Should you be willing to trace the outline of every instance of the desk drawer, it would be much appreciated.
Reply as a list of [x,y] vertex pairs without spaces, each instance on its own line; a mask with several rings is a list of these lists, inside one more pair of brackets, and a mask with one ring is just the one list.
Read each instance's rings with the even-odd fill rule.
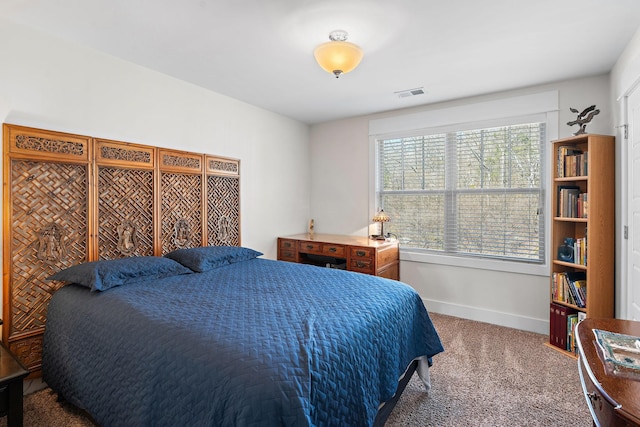
[[285,261],[296,262],[297,262],[296,255],[298,253],[294,250],[285,249],[281,249],[279,254],[279,260]]
[[394,280],[399,280],[399,264],[396,262],[381,268],[379,267],[376,273],[377,276],[386,278]]
[[280,240],[280,248],[284,250],[295,250],[297,242],[295,240],[281,239]]
[[364,259],[352,258],[350,263],[349,270],[368,274],[375,274],[373,259]]
[[315,253],[322,254],[322,244],[317,242],[306,241],[303,241],[299,242],[298,250],[301,252],[306,253]]
[[398,260],[398,246],[394,246],[378,251],[377,258],[377,262],[379,267],[392,263]]
[[335,257],[344,257],[345,253],[345,247],[341,245],[329,244],[323,244],[322,247],[322,253],[325,255]]
[[350,250],[350,254],[352,259],[372,259],[374,251],[372,248],[362,247],[351,247]]
[[279,239],[278,246],[278,260],[293,262],[297,262],[297,241],[293,240],[285,239]]

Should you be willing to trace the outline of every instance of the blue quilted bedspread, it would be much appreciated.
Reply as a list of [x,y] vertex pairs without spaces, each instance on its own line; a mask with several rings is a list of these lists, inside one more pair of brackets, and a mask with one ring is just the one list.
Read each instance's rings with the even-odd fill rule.
[[88,411],[101,426],[371,426],[380,404],[393,396],[400,376],[415,357],[434,355],[442,351],[442,345],[418,294],[404,283],[361,274],[258,258],[221,267],[211,271],[125,285],[97,293],[76,285],[67,285],[55,293],[50,303],[43,347],[43,378],[49,386],[67,400]]

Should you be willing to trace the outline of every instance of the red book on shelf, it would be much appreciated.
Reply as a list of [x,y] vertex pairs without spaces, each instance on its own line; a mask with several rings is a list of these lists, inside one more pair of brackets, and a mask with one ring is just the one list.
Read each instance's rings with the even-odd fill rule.
[[567,350],[567,316],[576,313],[576,310],[556,303],[551,303],[550,332],[555,334],[555,338],[550,342],[555,346],[564,350]]
[[556,327],[557,323],[556,318],[556,313],[555,308],[556,304],[552,303],[550,305],[550,310],[549,317],[550,321],[549,336],[549,341],[551,345],[558,346],[557,342]]

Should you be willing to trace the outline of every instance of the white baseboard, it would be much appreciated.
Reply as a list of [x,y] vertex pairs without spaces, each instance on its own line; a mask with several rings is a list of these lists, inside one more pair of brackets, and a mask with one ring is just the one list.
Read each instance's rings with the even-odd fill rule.
[[546,335],[549,334],[549,319],[539,319],[485,309],[476,307],[454,304],[435,300],[423,299],[426,308],[430,312],[453,316],[478,321],[534,332]]

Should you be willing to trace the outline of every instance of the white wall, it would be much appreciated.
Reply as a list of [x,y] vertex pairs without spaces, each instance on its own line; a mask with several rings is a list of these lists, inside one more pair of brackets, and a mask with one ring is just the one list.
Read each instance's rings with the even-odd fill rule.
[[301,232],[309,217],[309,129],[307,125],[73,43],[53,38],[10,22],[0,21],[0,118],[2,122],[130,142],[238,158],[241,162],[241,222],[242,244],[264,252],[267,257],[276,258],[276,235]]
[[[301,123],[69,42],[53,38],[0,19],[0,118],[3,122],[118,140],[234,157],[241,159],[242,244],[264,252],[270,259],[276,256],[275,236],[304,232],[309,217],[315,219],[317,232],[367,235],[371,213],[369,209],[369,153],[368,124],[370,119],[554,89],[560,91],[560,138],[574,131],[564,123],[575,118],[568,107],[582,108],[595,103],[602,111],[587,128],[590,133],[613,134],[614,113],[608,107],[615,92],[640,73],[638,57],[640,38],[636,37],[617,65],[611,79],[615,88],[610,95],[608,76],[598,76],[400,111],[396,111],[315,125],[310,129]],[[402,261],[401,278],[418,290],[431,310],[547,333],[548,278],[544,277]]]
[[[467,99],[319,124],[311,127],[311,213],[315,220],[317,232],[366,235],[372,214],[369,210],[369,181],[371,176],[369,154],[369,121],[373,119],[430,110],[552,90],[559,91],[559,137],[566,137],[576,130],[565,124],[577,116],[569,111],[570,106],[581,110],[595,103],[602,112],[586,127],[589,133],[612,134],[612,113],[610,109],[609,76],[603,75]],[[406,261],[400,261],[401,280],[413,286],[422,296],[429,310],[544,333],[548,332],[549,277]]]

